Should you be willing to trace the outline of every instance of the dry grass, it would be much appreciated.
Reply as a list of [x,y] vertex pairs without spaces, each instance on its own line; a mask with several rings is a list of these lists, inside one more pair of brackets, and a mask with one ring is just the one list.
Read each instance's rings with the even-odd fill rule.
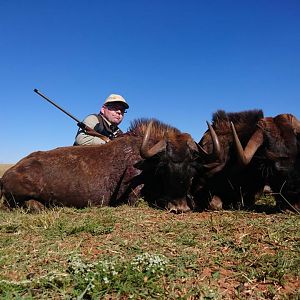
[[115,208],[91,208],[80,210],[65,208],[57,208],[38,214],[28,214],[20,209],[0,213],[0,297],[7,299],[15,298],[44,299],[135,299],[300,299],[300,235],[299,230],[300,216],[292,214],[265,214],[237,211],[209,212],[176,215],[149,208],[142,202],[139,207],[122,206]]
[[13,166],[13,164],[0,164],[0,177],[3,175],[6,170]]

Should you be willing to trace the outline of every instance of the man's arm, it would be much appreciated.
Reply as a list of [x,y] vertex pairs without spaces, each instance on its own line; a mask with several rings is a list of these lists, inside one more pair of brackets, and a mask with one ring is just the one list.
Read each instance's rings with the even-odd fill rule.
[[103,144],[108,142],[109,140],[107,137],[94,130],[95,127],[99,122],[97,115],[91,114],[86,117],[83,121],[78,123],[79,128],[80,128],[77,133],[75,140],[75,145],[86,145]]

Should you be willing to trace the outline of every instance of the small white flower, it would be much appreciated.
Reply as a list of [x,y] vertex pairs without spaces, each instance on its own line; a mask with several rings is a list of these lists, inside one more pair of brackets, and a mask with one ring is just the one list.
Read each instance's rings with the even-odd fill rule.
[[106,277],[104,277],[103,280],[105,284],[108,284],[109,282],[108,278]]

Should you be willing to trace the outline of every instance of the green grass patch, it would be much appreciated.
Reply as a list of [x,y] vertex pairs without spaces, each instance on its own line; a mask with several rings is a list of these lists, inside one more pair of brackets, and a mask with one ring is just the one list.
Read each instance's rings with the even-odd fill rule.
[[150,208],[143,204],[137,207],[122,206],[115,208],[89,208],[81,210],[66,208],[56,208],[37,214],[29,214],[19,208],[13,211],[0,211],[0,299],[173,299],[298,299],[300,295],[299,291],[300,261],[300,236],[299,232],[300,216],[293,214],[264,214],[239,211],[207,212],[176,215]]

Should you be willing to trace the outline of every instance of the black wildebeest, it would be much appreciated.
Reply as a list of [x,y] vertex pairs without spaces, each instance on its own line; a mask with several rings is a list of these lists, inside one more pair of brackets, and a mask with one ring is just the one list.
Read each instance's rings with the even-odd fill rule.
[[258,172],[260,180],[268,184],[275,193],[276,203],[281,209],[290,209],[291,207],[300,212],[300,122],[293,114],[280,114],[274,117],[267,117],[260,120],[255,129],[244,150],[239,139],[233,123],[232,128],[234,139],[234,143],[237,150],[238,158],[241,165],[246,167],[253,164]]
[[234,113],[226,113],[222,109],[213,114],[212,122],[212,126],[218,138],[219,144],[219,152],[215,155],[206,155],[205,153],[211,153],[213,148],[213,143],[211,138],[209,132],[205,132],[199,143],[202,149],[204,154],[203,165],[209,167],[204,177],[199,176],[194,183],[193,194],[195,194],[195,200],[199,209],[210,207],[215,209],[220,207],[227,208],[233,207],[237,208],[240,204],[242,198],[245,206],[250,205],[254,200],[257,191],[263,188],[264,184],[262,181],[254,180],[256,173],[255,169],[252,169],[252,164],[242,171],[237,166],[237,155],[234,146],[234,141],[231,126],[232,121],[235,125],[237,132],[241,138],[242,144],[244,147],[252,135],[255,131],[257,122],[264,117],[262,110],[253,110]]
[[[274,192],[282,192],[276,195],[276,202],[279,208],[288,208],[292,205],[295,210],[299,209],[300,190],[299,186],[300,182],[299,142],[300,126],[296,117],[290,114],[282,114],[275,117],[264,118],[261,110],[227,114],[221,110],[213,116],[213,126],[220,141],[220,155],[207,163],[215,167],[208,172],[205,184],[201,187],[198,183],[198,191],[195,196],[202,207],[212,203],[226,208],[243,206],[250,207],[255,204],[255,196],[261,192],[267,183]],[[200,142],[202,148],[209,153],[211,148],[211,140],[206,132]]]
[[198,149],[197,145],[189,134],[181,132],[177,129],[157,121],[137,120],[127,133],[105,145],[91,146],[63,147],[48,151],[35,152],[24,158],[6,172],[1,179],[1,191],[4,195],[8,205],[29,203],[47,206],[52,205],[58,205],[78,207],[110,205],[115,205],[125,201],[133,204],[138,197],[144,196],[147,201],[177,212],[184,212],[190,209],[188,193],[192,180],[199,165],[198,160]]

